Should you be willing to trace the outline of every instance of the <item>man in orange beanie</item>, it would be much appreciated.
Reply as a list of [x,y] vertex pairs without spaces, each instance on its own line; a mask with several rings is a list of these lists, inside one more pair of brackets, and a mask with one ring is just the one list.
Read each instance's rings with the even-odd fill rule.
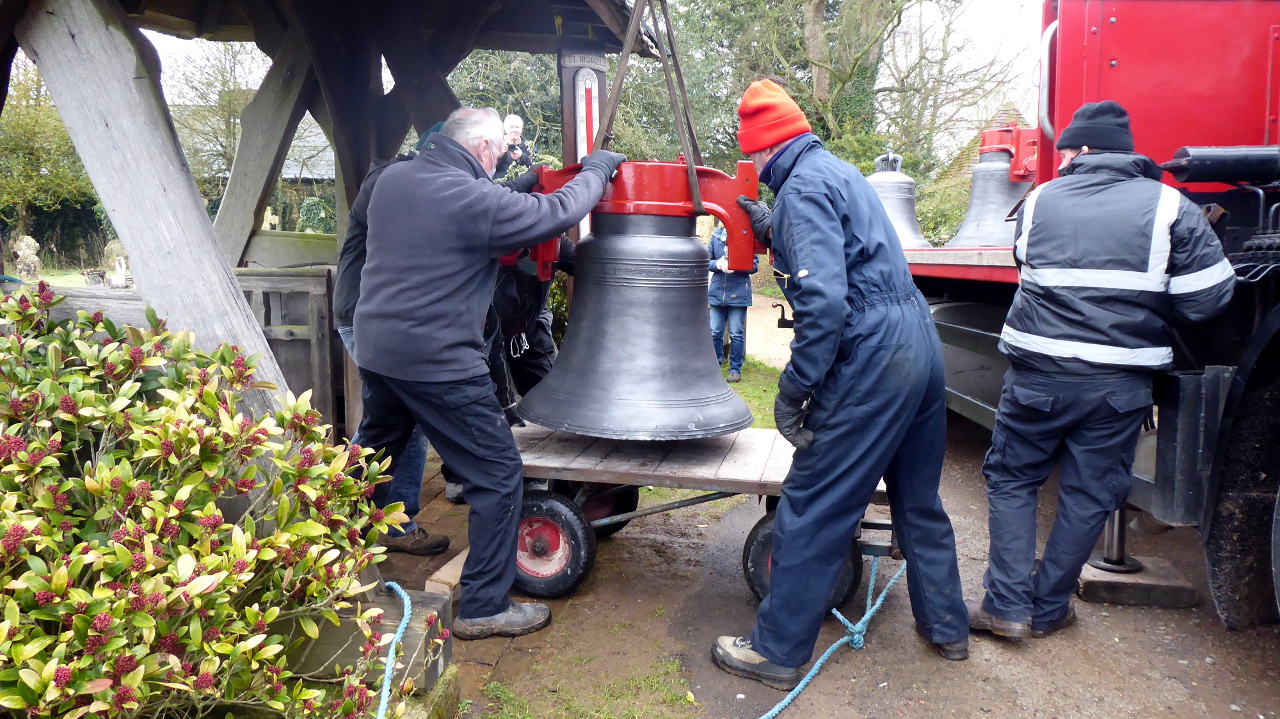
[[739,106],[739,143],[777,198],[773,212],[743,197],[738,200],[751,215],[757,236],[771,243],[783,290],[795,313],[791,359],[780,377],[774,416],[779,432],[797,447],[776,513],[769,586],[751,637],[721,636],[713,647],[713,658],[722,669],[784,690],[796,686],[813,651],[832,591],[859,524],[881,477],[886,481],[896,537],[909,568],[906,576],[917,631],[948,660],[968,658],[968,619],[962,595],[953,530],[938,494],[945,444],[945,404],[941,345],[926,302],[913,283],[899,241],[878,197],[858,170],[824,150],[798,105],[777,84],[764,79],[749,86]]

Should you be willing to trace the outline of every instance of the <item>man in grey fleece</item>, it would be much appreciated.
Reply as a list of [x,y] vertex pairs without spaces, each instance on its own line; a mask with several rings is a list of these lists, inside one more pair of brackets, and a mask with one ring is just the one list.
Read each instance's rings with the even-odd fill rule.
[[[599,150],[586,158],[579,176],[552,195],[528,194],[491,182],[496,165],[505,148],[502,121],[493,109],[462,108],[450,115],[440,133],[427,137],[430,146],[413,160],[388,166],[374,188],[368,211],[367,253],[354,320],[365,411],[358,431],[367,447],[389,451],[394,468],[416,424],[461,480],[468,505],[470,552],[461,577],[462,594],[453,634],[463,640],[495,635],[518,636],[548,625],[551,611],[541,603],[513,603],[507,596],[516,572],[516,532],[522,495],[523,467],[509,425],[498,402],[483,348],[482,329],[494,293],[499,256],[540,243],[576,225],[596,205],[623,156]],[[378,507],[389,503],[388,483],[375,486],[373,500]]]

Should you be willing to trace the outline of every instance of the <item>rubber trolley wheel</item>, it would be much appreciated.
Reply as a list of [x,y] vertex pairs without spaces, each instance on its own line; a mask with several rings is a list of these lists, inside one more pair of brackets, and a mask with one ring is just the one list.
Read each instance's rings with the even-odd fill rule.
[[[552,486],[553,491],[571,501],[576,498],[581,488],[585,487],[588,493],[584,502],[580,507],[588,522],[635,511],[639,506],[640,486],[621,486],[608,484],[565,481],[555,481]],[[625,528],[631,520],[593,528],[597,539],[608,538]]]
[[517,589],[531,597],[554,598],[571,594],[588,575],[593,567],[597,552],[596,538],[581,510],[572,501],[549,491],[525,491],[520,520],[517,529],[517,571],[514,584]]
[[[770,592],[771,555],[774,537],[775,512],[769,511],[759,520],[747,536],[743,552],[743,570],[746,581],[757,598],[762,600]],[[863,559],[856,545],[851,546],[828,600],[827,609],[840,608],[857,594],[863,577]]]
[[1278,495],[1276,503],[1276,510],[1273,518],[1271,563],[1272,565],[1272,576],[1276,594],[1277,608],[1280,609],[1280,495]]

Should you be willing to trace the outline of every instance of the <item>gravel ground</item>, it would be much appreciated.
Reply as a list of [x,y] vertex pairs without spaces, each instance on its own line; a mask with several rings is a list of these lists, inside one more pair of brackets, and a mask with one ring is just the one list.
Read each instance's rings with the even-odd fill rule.
[[[1130,538],[1134,555],[1164,557],[1201,589],[1200,606],[1185,610],[1167,610],[1075,602],[1080,622],[1051,638],[1014,643],[975,634],[967,663],[944,662],[915,635],[905,585],[895,586],[871,626],[864,650],[841,649],[784,717],[1011,717],[1041,719],[1198,719],[1202,717],[1274,718],[1280,710],[1280,635],[1273,626],[1231,633],[1218,622],[1205,588],[1202,551],[1194,530],[1180,529],[1153,537]],[[784,694],[716,670],[708,651],[715,635],[748,633],[758,604],[742,578],[741,555],[745,536],[764,511],[754,499],[739,499],[638,519],[600,546],[596,569],[573,597],[552,602],[556,622],[548,630],[515,640],[493,639],[454,645],[462,673],[465,716],[497,719],[643,717],[703,717],[752,719],[767,712]],[[966,597],[979,597],[987,550],[986,501],[980,467],[990,433],[957,416],[951,416],[941,495],[955,525]],[[778,329],[771,298],[757,294],[748,318],[747,343],[749,355],[780,369],[786,363],[791,331]],[[419,518],[462,541],[465,535],[465,513],[436,497]],[[1039,535],[1043,542],[1053,518],[1057,486],[1051,481],[1042,494]],[[826,623],[815,656],[843,634],[839,623]],[[844,609],[851,620],[860,616],[863,593]],[[439,479],[428,483],[424,499],[439,492]],[[882,569],[881,581],[898,566],[889,560]]]

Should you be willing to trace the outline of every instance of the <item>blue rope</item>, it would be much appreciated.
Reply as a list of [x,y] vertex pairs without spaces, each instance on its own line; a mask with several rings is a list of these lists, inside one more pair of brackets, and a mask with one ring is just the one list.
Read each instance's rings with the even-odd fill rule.
[[396,648],[401,642],[411,620],[412,608],[410,597],[399,585],[393,582],[389,582],[385,585],[398,594],[403,603],[403,615],[390,645],[386,656],[378,710],[376,715],[377,719],[386,719],[395,665]]
[[842,646],[847,645],[856,650],[863,648],[866,631],[873,616],[878,612],[885,600],[889,591],[904,573],[906,569],[905,563],[888,582],[877,598],[874,593],[879,558],[874,556],[868,583],[866,612],[857,624],[850,623],[840,612],[833,608],[831,612],[845,627],[847,631],[846,635],[834,643],[817,661],[798,685],[780,702],[760,719],[774,719],[791,704],[817,675],[824,663]]

